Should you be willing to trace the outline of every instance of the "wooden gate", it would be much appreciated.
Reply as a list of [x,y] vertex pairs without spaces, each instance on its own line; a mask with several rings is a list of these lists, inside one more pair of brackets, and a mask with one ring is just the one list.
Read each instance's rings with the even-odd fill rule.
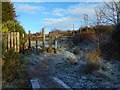
[[2,33],[2,38],[4,45],[4,46],[8,52],[9,51],[12,49],[16,52],[19,52],[20,50],[20,41],[19,36],[20,38],[19,32],[11,32],[7,33]]

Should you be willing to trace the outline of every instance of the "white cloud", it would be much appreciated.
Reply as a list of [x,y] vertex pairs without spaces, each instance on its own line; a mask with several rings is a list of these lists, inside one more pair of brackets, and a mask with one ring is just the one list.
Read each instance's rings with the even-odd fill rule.
[[45,27],[56,28],[62,29],[65,28],[71,28],[72,24],[77,21],[78,21],[80,20],[76,17],[64,17],[60,18],[51,18],[43,19],[43,20]]
[[94,14],[94,6],[96,5],[87,5],[83,4],[85,5],[77,4],[79,5],[72,6],[69,8],[68,8],[66,12],[69,14],[76,15],[90,14],[88,15],[93,14]]
[[31,5],[27,4],[17,4],[15,5],[16,9],[20,10],[22,12],[26,12],[34,14],[35,13],[44,9],[44,7],[40,6]]
[[52,15],[60,16],[64,16],[64,14],[70,15],[81,16],[79,15],[89,14],[89,16],[93,15],[94,13],[94,8],[98,5],[87,5],[83,4],[85,5],[78,4],[76,5],[71,6],[66,9],[60,8],[56,8],[52,11]]
[[55,8],[52,12],[53,15],[58,16],[65,16],[63,14],[65,10],[61,8]]
[[88,22],[90,23],[94,23],[93,22],[95,19],[95,8],[100,5],[101,5],[101,3],[99,4],[82,4],[81,3],[74,5],[70,6],[66,9],[62,8],[56,8],[52,11],[52,15],[55,15],[60,17],[58,18],[49,18],[43,19],[44,25],[48,27],[57,28],[62,28],[60,27],[64,28],[68,28],[72,26],[72,24],[77,23],[75,22],[79,22],[79,25],[77,25],[77,28],[81,27],[80,26],[81,21],[84,25],[83,19],[84,15],[84,14],[88,14],[89,20]]

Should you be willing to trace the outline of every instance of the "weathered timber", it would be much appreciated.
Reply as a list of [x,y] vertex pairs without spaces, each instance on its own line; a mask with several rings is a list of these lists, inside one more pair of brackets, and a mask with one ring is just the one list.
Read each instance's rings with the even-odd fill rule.
[[19,35],[19,32],[16,32],[16,37],[17,47],[17,51],[15,52],[19,52],[20,50],[19,46],[20,47]]
[[49,48],[48,52],[51,53],[52,53],[52,36],[49,32]]
[[16,32],[14,32],[14,50],[16,53],[16,43],[17,45],[16,40]]
[[10,33],[8,33],[8,39],[7,37],[8,42],[7,40],[8,44],[7,42],[8,51],[10,51]]
[[29,32],[28,38],[29,42],[29,46],[28,47],[29,51],[31,51],[31,38],[30,29]]
[[44,54],[46,52],[45,41],[45,28],[42,28],[42,50]]
[[36,36],[36,51],[38,51],[38,44],[37,33]]

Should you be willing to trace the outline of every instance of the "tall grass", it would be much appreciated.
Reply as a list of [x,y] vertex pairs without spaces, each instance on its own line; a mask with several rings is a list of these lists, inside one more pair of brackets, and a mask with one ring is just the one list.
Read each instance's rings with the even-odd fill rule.
[[84,72],[86,73],[90,73],[94,71],[99,70],[101,69],[100,62],[101,58],[100,57],[100,51],[97,49],[93,50],[91,53],[90,51],[86,52],[86,64],[84,66]]
[[96,49],[94,50],[90,52],[91,51],[86,51],[86,58],[87,62],[96,62],[96,63],[100,61],[100,50]]

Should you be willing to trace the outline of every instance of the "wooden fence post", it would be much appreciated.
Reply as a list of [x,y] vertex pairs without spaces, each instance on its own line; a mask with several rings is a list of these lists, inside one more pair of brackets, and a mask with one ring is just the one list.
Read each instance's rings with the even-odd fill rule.
[[55,53],[57,53],[58,45],[57,35],[55,38]]
[[24,34],[22,34],[23,41],[22,44],[22,52],[24,53],[25,42],[24,41]]
[[38,45],[37,34],[36,35],[36,53],[38,50]]
[[44,54],[46,52],[45,39],[45,28],[42,28],[42,50]]
[[31,50],[31,38],[30,29],[29,31],[29,36],[28,37],[29,41],[29,45],[28,48],[30,52]]
[[52,53],[52,36],[49,32],[49,47],[48,52],[51,53]]

